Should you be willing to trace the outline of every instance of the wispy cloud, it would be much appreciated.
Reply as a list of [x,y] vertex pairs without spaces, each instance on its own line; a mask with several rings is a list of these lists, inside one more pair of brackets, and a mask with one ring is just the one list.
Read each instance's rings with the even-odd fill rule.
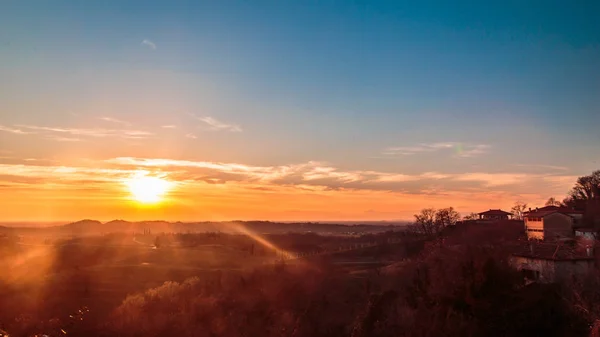
[[144,39],[140,44],[148,47],[154,50],[158,49],[157,48],[157,45],[155,43],[148,39]]
[[454,179],[458,181],[467,181],[480,182],[484,184],[484,186],[489,187],[508,185],[512,185],[520,183],[526,180],[532,176],[526,174],[520,173],[481,173],[477,172],[475,173],[468,173],[460,174],[456,175]]
[[23,135],[26,134],[30,134],[34,132],[27,132],[20,129],[4,126],[0,125],[0,131],[2,131],[10,133]]
[[220,121],[212,117],[207,116],[201,117],[203,116],[197,116],[192,114],[193,117],[198,120],[206,124],[211,130],[220,131],[238,132],[242,132],[242,128],[238,125],[230,124]]
[[98,119],[108,122],[112,123],[119,124],[127,126],[131,125],[131,123],[114,118],[110,117],[99,117]]
[[[531,174],[516,172],[469,172],[461,173],[427,172],[417,173],[356,170],[344,170],[326,163],[314,161],[295,164],[268,166],[257,166],[234,163],[151,158],[119,157],[100,161],[83,162],[80,166],[59,166],[54,163],[41,164],[35,161],[23,161],[0,164],[0,185],[16,188],[39,188],[40,184],[65,188],[75,188],[83,183],[105,189],[114,188],[139,172],[158,174],[176,183],[181,190],[176,193],[189,193],[183,191],[197,191],[201,184],[222,185],[224,189],[251,190],[255,193],[283,193],[287,195],[337,193],[350,193],[357,196],[356,205],[363,203],[362,195],[373,193],[394,193],[422,198],[432,196],[451,198],[459,198],[479,201],[484,200],[511,203],[519,196],[527,196],[527,200],[543,200],[549,196],[560,195],[572,185],[577,177],[555,174]],[[378,204],[391,199],[378,199]]]
[[78,142],[82,141],[82,139],[73,137],[69,137],[57,136],[49,135],[51,136],[47,136],[47,138],[53,140],[61,142]]
[[548,165],[540,164],[515,164],[514,166],[523,168],[538,169],[544,170],[565,171],[569,168],[562,166]]
[[194,134],[188,133],[190,134],[186,134],[185,137],[192,139],[196,139],[197,138]]
[[81,128],[70,128],[52,127],[29,125],[18,125],[16,126],[24,129],[33,130],[53,135],[61,134],[65,135],[89,137],[101,138],[106,137],[116,137],[132,139],[137,139],[148,138],[154,134],[146,131],[138,130],[121,129],[117,130],[113,129],[107,129],[95,128],[91,129]]
[[329,188],[341,188],[392,191],[414,192],[450,190],[477,189],[481,191],[490,191],[507,188],[514,189],[521,189],[525,192],[531,193],[537,185],[567,188],[574,179],[570,176],[542,174],[530,174],[518,172],[502,172],[498,173],[478,172],[454,173],[426,172],[413,174],[375,171],[348,170],[341,170],[325,163],[311,161],[306,163],[274,166],[254,166],[232,163],[224,163],[163,159],[150,159],[126,157],[109,159],[105,162],[123,168],[134,168],[159,169],[164,172],[174,172],[182,179],[197,179],[223,183],[228,181],[247,182],[254,182],[259,181],[266,184],[289,185],[319,186]]
[[430,153],[445,150],[453,150],[456,156],[465,158],[478,156],[487,153],[490,147],[489,145],[483,144],[466,144],[458,142],[439,142],[437,143],[423,143],[412,146],[390,147],[383,150],[382,154],[386,156],[408,156],[425,153]]
[[491,146],[483,144],[480,144],[476,145],[468,145],[460,147],[458,151],[457,152],[457,156],[466,158],[473,157],[474,157],[485,154],[489,151],[490,147]]
[[177,127],[174,125],[162,125],[161,128],[171,129],[175,129]]

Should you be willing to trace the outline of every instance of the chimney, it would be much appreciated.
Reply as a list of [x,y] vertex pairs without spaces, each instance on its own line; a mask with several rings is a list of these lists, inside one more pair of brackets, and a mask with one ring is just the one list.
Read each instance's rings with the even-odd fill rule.
[[532,207],[529,207],[529,211],[530,213],[532,209],[530,208]]
[[538,211],[538,208],[536,206],[535,211]]

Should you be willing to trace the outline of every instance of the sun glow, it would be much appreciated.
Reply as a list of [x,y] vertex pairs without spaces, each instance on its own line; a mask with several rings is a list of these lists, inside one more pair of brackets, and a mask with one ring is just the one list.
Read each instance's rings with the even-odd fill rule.
[[134,176],[125,183],[133,197],[138,202],[147,204],[160,202],[163,198],[165,194],[170,188],[172,183],[162,178],[150,176],[148,176],[145,173]]

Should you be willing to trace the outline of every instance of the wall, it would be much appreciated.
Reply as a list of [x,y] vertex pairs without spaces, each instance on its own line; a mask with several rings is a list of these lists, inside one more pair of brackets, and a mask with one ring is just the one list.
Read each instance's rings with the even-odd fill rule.
[[555,274],[554,261],[550,260],[536,259],[526,257],[514,256],[509,260],[514,269],[521,270],[525,269],[539,272],[539,282],[546,283],[553,282],[555,278]]
[[569,216],[564,214],[558,213],[553,213],[543,218],[544,240],[553,240],[559,237],[574,237],[573,226],[573,219]]
[[533,239],[542,240],[544,239],[543,222],[544,221],[533,221],[525,217],[524,220],[525,228],[528,240],[529,239]]
[[591,271],[594,267],[594,260],[578,260],[570,261],[566,260],[564,261],[557,261],[555,265],[555,275],[557,280],[567,280],[572,277],[578,275],[580,276],[585,275]]
[[539,272],[539,282],[544,283],[550,283],[563,280],[566,280],[573,276],[586,274],[594,268],[594,260],[560,260],[562,261],[540,259],[528,257],[512,256],[510,262],[514,269],[521,270],[525,269]]
[[591,243],[593,243],[596,239],[596,234],[595,232],[581,231],[575,231],[576,237],[577,237],[590,242]]

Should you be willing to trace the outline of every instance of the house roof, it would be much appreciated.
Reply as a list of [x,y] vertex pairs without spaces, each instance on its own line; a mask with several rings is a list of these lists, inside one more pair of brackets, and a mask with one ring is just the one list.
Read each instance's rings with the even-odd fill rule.
[[566,214],[583,214],[583,212],[579,211],[577,211],[568,207],[556,206],[545,206],[543,207],[534,209],[534,210],[523,212],[524,215],[527,215],[531,213],[542,211],[554,211]]
[[[528,218],[539,217],[544,217],[551,214],[558,213],[562,213],[554,210],[547,210],[545,211],[535,211],[529,212],[524,216]],[[564,214],[563,212],[562,214]]]
[[525,218],[526,217],[544,217],[551,214],[555,213],[559,213],[567,215],[577,214],[581,214],[581,212],[570,209],[569,208],[552,206],[547,206],[536,210],[524,213]]
[[585,250],[569,243],[560,242],[556,243],[534,242],[527,242],[529,243],[524,243],[514,248],[512,255],[517,256],[538,259],[558,261],[587,260],[593,260],[594,256],[588,256]]
[[499,209],[490,209],[490,210],[483,212],[477,214],[481,215],[512,215],[512,213],[506,212]]

